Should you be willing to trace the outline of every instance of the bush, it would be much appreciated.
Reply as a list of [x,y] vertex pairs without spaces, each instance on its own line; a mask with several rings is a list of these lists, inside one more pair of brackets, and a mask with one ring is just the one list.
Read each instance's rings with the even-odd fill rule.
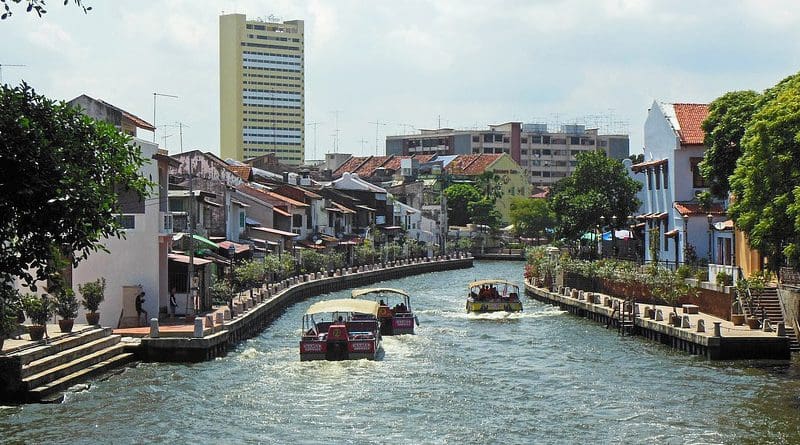
[[24,311],[35,325],[45,325],[53,312],[53,303],[47,295],[37,296],[32,294],[28,294],[23,299],[23,303]]
[[689,266],[684,264],[684,265],[679,266],[676,270],[676,276],[682,279],[690,278],[688,277],[692,276],[692,268]]
[[73,290],[69,288],[60,290],[56,295],[55,306],[55,312],[63,319],[73,319],[77,317],[79,305]]
[[733,283],[733,276],[723,271],[721,271],[716,274],[716,284],[719,286],[731,286]]
[[104,300],[104,295],[106,284],[105,278],[101,277],[94,281],[86,283],[78,286],[79,291],[82,296],[82,301],[81,303],[86,310],[93,313],[98,311],[100,303]]
[[699,268],[695,271],[694,278],[700,281],[708,281],[708,272],[707,268]]

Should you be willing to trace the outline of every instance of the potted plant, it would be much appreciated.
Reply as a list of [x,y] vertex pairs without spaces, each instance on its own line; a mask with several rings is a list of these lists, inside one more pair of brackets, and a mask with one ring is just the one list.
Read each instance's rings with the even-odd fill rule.
[[78,312],[78,303],[74,291],[69,288],[64,289],[60,289],[56,295],[55,304],[55,310],[57,314],[61,318],[58,322],[62,333],[70,333],[74,324],[74,320],[77,316]]
[[29,328],[29,333],[31,340],[36,341],[41,340],[46,334],[46,324],[53,311],[53,303],[47,295],[38,296],[29,294],[24,297],[23,302],[24,311],[31,320],[32,324]]
[[82,301],[81,303],[87,311],[86,316],[87,323],[91,325],[98,325],[100,315],[98,311],[100,303],[104,300],[104,295],[106,284],[105,278],[101,277],[94,281],[83,284],[78,286],[80,292],[82,296]]

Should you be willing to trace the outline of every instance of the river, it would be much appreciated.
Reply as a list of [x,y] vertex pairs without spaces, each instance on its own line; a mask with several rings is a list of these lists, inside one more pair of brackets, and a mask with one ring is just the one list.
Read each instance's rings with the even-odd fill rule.
[[420,323],[415,336],[384,337],[381,361],[299,362],[298,347],[301,316],[310,303],[323,299],[349,297],[349,290],[318,296],[290,307],[259,336],[245,342],[222,359],[193,365],[144,363],[70,391],[62,404],[0,407],[0,443],[221,443],[486,444],[655,443],[800,444],[800,363],[712,362],[634,337],[620,337],[615,331],[526,298],[523,314],[467,315],[464,311],[467,281],[485,278],[505,278],[522,284],[522,262],[475,262],[475,268],[415,276],[381,283],[409,291]]

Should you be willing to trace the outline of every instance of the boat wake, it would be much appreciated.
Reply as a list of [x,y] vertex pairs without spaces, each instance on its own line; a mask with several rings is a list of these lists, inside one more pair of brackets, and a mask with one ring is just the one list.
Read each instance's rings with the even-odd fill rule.
[[446,318],[484,320],[505,320],[528,319],[545,318],[564,314],[567,312],[556,309],[532,312],[507,312],[503,311],[482,313],[452,312],[443,312],[439,315]]

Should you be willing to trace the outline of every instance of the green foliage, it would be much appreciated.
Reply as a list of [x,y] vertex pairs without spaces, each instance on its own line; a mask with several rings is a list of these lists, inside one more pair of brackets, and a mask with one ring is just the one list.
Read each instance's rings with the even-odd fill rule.
[[327,262],[326,261],[326,256],[319,253],[313,250],[308,249],[304,249],[300,251],[301,265],[301,273],[316,273],[325,270]]
[[702,124],[705,135],[704,143],[706,147],[703,160],[699,166],[701,173],[709,186],[712,195],[721,199],[727,199],[730,188],[729,177],[733,174],[737,161],[742,153],[741,141],[750,120],[757,109],[757,104],[760,96],[755,90],[729,92],[709,103],[709,115]]
[[372,245],[369,241],[365,241],[364,243],[355,247],[353,251],[354,260],[354,264],[359,265],[371,264],[375,263],[378,256]]
[[800,129],[800,74],[795,74],[764,93],[759,101],[758,108],[748,124],[741,143],[743,152],[730,179],[731,190],[736,197],[728,211],[738,227],[746,233],[750,246],[758,250],[768,258],[770,270],[776,270],[785,260],[791,265],[800,266],[800,176],[797,169],[800,164],[800,152],[798,148]]
[[699,267],[694,270],[694,278],[699,281],[702,282],[706,282],[709,280],[708,273],[708,269],[704,267]]
[[642,185],[628,175],[624,166],[620,161],[607,157],[602,151],[590,151],[577,154],[577,165],[573,173],[555,183],[547,200],[556,217],[557,231],[560,237],[574,240],[579,238],[584,232],[595,229],[601,216],[607,221],[612,221],[612,217],[616,215],[617,221],[623,222],[639,208],[639,202],[636,196]]
[[[26,13],[35,12],[40,18],[48,12],[45,8],[45,0],[24,0],[26,4],[27,4]],[[9,18],[13,15],[13,12],[9,5],[9,1],[15,3],[21,3],[23,0],[0,0],[0,2],[3,6],[3,11],[0,15],[0,20],[5,20]],[[92,10],[92,6],[83,6],[83,0],[73,0],[73,3],[81,9],[82,9],[85,14]],[[70,0],[64,0],[64,5],[68,4]]]
[[470,238],[459,238],[457,241],[456,246],[458,250],[463,251],[471,251],[473,244],[474,244],[472,239]]
[[234,279],[233,285],[234,289],[241,291],[259,287],[263,285],[266,281],[266,276],[267,272],[264,261],[254,260],[241,262],[235,266],[233,275]]
[[75,253],[72,261],[76,264],[95,251],[103,249],[102,239],[123,236],[124,232],[114,217],[121,211],[117,190],[129,191],[143,199],[151,183],[139,175],[139,169],[145,162],[138,147],[129,144],[130,138],[107,123],[94,121],[62,102],[57,103],[35,93],[31,87],[24,83],[18,87],[0,85],[0,179],[0,239],[5,244],[0,251],[0,285],[9,286],[14,277],[18,277],[30,288],[35,289],[35,280],[45,280],[53,272],[54,246],[58,246],[65,252]]
[[696,298],[699,294],[699,288],[691,285],[671,271],[664,268],[658,268],[655,274],[650,276],[646,283],[653,294],[661,299],[671,306],[676,307],[678,300],[683,297],[687,297]]
[[649,246],[648,246],[651,258],[654,263],[658,263],[660,256],[660,229],[657,225],[649,230]]
[[547,201],[542,199],[534,199],[523,197],[517,197],[512,200],[510,204],[510,219],[515,228],[517,235],[530,238],[535,237],[540,237],[542,233],[546,233],[546,229],[554,226],[555,219],[553,213],[549,207]]
[[475,224],[488,226],[491,230],[495,230],[499,228],[502,217],[499,211],[497,210],[493,201],[486,198],[480,200],[475,202],[469,202],[467,206],[467,210],[466,214],[471,215],[468,220],[472,223]]
[[478,189],[470,184],[459,183],[451,185],[445,189],[444,193],[447,199],[448,213],[448,221],[450,225],[465,226],[469,221],[469,214],[463,210],[468,208],[469,203],[481,201],[482,196]]
[[65,288],[55,294],[55,311],[60,318],[65,319],[73,319],[77,317],[79,305],[77,299],[73,290],[69,288]]
[[54,308],[53,302],[47,294],[39,296],[31,294],[28,294],[24,296],[22,301],[25,313],[35,325],[45,325],[52,314],[53,314]]
[[224,279],[219,279],[213,276],[211,285],[209,288],[211,299],[213,304],[218,306],[228,304],[234,294],[234,290],[229,281]]
[[731,286],[733,283],[733,276],[723,271],[720,271],[716,274],[715,281],[718,286]]
[[683,264],[676,269],[676,276],[682,279],[690,278],[689,277],[693,275],[692,274],[692,269],[689,265]]
[[493,204],[503,196],[501,176],[492,171],[485,171],[475,178],[475,188],[479,190],[483,198],[489,201]]
[[101,277],[96,280],[77,286],[82,297],[82,306],[88,311],[94,313],[99,309],[100,303],[104,300],[104,296],[106,285],[106,281],[104,277]]
[[17,289],[9,288],[0,288],[0,338],[9,338],[17,329],[18,323],[17,318],[17,314],[22,304],[22,297]]

